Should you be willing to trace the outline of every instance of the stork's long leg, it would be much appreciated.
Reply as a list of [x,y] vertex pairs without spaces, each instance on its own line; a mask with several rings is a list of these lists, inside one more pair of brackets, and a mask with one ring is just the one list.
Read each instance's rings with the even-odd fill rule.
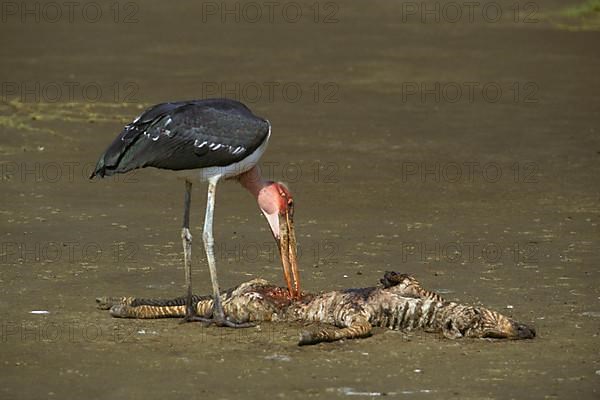
[[[221,176],[219,175],[209,178],[206,212],[204,224],[203,239],[204,246],[207,258],[213,291],[213,309],[212,318],[206,318],[198,316],[194,316],[189,319],[193,320],[214,323],[219,326],[224,326],[236,328],[240,328],[253,326],[253,324],[247,323],[236,323],[226,319],[221,301],[214,252],[213,223],[214,208],[215,202],[216,186]],[[191,291],[188,298],[191,299]],[[191,300],[189,309],[191,309]]]
[[184,253],[184,260],[185,280],[187,288],[186,317],[187,321],[192,315],[195,315],[195,311],[192,306],[192,289],[191,266],[192,237],[189,228],[191,196],[192,182],[185,180],[185,193],[184,208],[183,225],[181,234]]
[[225,321],[224,313],[220,299],[220,291],[218,281],[214,251],[213,224],[214,209],[216,190],[216,186],[220,177],[221,176],[216,176],[209,179],[207,201],[205,218],[203,232],[203,241],[209,267],[213,292],[214,303],[213,308],[213,318]]

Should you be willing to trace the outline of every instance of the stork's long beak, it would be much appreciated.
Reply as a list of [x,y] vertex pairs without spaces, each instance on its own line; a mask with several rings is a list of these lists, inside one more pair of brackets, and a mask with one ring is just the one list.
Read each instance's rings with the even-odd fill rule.
[[288,209],[279,215],[279,230],[280,236],[278,240],[281,258],[283,266],[285,280],[291,297],[297,299],[301,297],[300,285],[297,258],[297,246],[293,218],[293,209]]
[[290,297],[298,300],[301,296],[297,256],[297,246],[293,218],[293,207],[288,207],[283,211],[270,214],[262,210],[268,222],[274,237],[278,245],[283,267],[284,277],[286,282]]

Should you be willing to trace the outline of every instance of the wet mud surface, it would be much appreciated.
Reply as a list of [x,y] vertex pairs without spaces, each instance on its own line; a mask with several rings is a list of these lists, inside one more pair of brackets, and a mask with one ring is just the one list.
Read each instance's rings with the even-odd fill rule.
[[[505,16],[495,24],[477,16],[474,22],[422,21],[394,2],[324,3],[303,5],[304,15],[296,24],[278,14],[253,24],[240,8],[240,22],[224,18],[206,4],[148,2],[121,9],[117,17],[107,4],[97,24],[83,20],[31,23],[12,16],[0,25],[0,68],[3,84],[0,108],[0,353],[0,399],[58,398],[137,399],[196,397],[217,398],[327,398],[391,396],[401,398],[597,398],[600,385],[600,275],[598,250],[600,203],[599,32],[562,29],[548,19],[563,3],[540,3],[536,23],[525,23],[509,2],[499,2]],[[147,106],[161,101],[227,95],[241,100],[273,123],[273,137],[261,164],[267,177],[286,181],[294,194],[303,288],[314,291],[374,285],[387,269],[409,273],[447,298],[490,307],[536,327],[539,337],[530,341],[445,340],[436,335],[379,331],[369,339],[299,348],[296,344],[301,326],[264,324],[243,331],[166,321],[118,320],[95,308],[96,296],[176,297],[184,293],[183,259],[180,237],[184,184],[169,174],[150,169],[106,180],[88,181],[93,164],[122,127]],[[283,284],[276,245],[252,198],[239,185],[230,182],[218,186],[215,225],[219,279],[224,289],[256,276]],[[197,293],[210,293],[210,280],[200,240],[207,186],[195,184],[192,201],[194,287]],[[96,102],[82,87],[101,87],[102,95]],[[63,90],[55,100],[53,82]],[[78,83],[69,96],[69,81]]]

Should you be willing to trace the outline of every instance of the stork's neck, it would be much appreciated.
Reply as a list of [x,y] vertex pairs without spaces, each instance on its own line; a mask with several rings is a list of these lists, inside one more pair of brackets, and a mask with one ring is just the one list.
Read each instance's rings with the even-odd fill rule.
[[263,179],[259,167],[255,166],[248,171],[240,175],[239,175],[238,179],[241,185],[247,189],[256,199],[258,199],[259,191],[273,182]]

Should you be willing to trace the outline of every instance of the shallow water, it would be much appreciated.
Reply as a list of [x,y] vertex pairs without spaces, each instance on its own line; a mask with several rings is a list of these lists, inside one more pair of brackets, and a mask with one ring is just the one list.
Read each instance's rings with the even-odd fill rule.
[[[0,391],[3,398],[161,398],[195,394],[215,398],[392,396],[410,398],[449,398],[597,397],[600,385],[598,232],[599,198],[598,32],[568,31],[550,22],[560,2],[540,4],[538,23],[516,22],[510,2],[500,2],[505,18],[495,24],[477,16],[473,22],[421,21],[398,3],[378,1],[304,4],[302,18],[275,13],[258,21],[240,4],[238,14],[221,16],[223,3],[122,3],[118,12],[102,4],[103,16],[93,24],[75,12],[73,23],[24,20],[9,14],[0,26],[0,68],[3,84],[0,108],[1,246],[0,293],[1,335]],[[536,326],[539,338],[524,342],[448,341],[434,335],[378,331],[372,338],[303,348],[295,346],[300,326],[270,325],[239,331],[178,324],[176,320],[146,321],[116,320],[95,308],[94,298],[101,295],[178,296],[184,292],[180,232],[184,183],[153,169],[91,183],[86,179],[96,159],[122,127],[150,103],[207,96],[237,97],[273,123],[273,137],[261,165],[266,176],[287,181],[294,194],[303,286],[310,291],[374,285],[385,270],[406,271],[449,298],[484,305]],[[237,184],[227,183],[218,187],[215,227],[220,284],[225,288],[256,276],[283,283],[276,248],[252,199]],[[211,291],[200,241],[206,187],[198,183],[193,193],[194,287],[199,294]]]

